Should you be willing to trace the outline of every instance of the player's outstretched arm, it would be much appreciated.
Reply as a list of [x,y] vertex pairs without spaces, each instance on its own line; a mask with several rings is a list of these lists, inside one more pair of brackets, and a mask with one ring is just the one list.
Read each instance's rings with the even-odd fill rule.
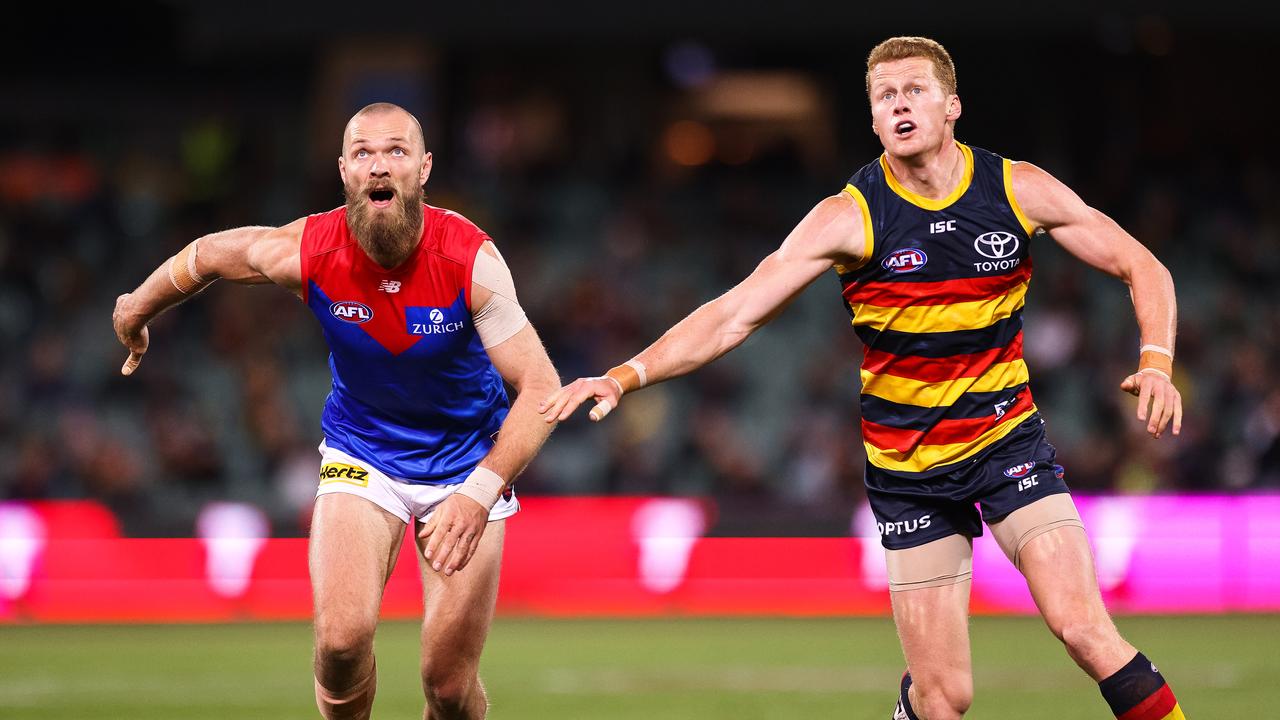
[[195,294],[219,278],[246,284],[274,282],[298,294],[301,288],[299,251],[305,218],[279,228],[263,227],[244,227],[211,234],[197,239],[159,266],[135,291],[118,296],[113,315],[113,323],[118,339],[130,352],[121,370],[123,375],[130,375],[138,366],[149,344],[148,323],[167,309]]
[[551,394],[539,407],[547,423],[565,420],[584,402],[592,398],[597,402],[589,414],[592,421],[600,421],[617,405],[623,394],[644,386],[689,373],[724,355],[777,315],[814,280],[836,264],[855,265],[864,253],[864,229],[862,212],[851,195],[841,193],[822,200],[797,225],[777,250],[767,256],[747,278],[718,298],[698,308],[634,358],[599,377],[581,378]]
[[1173,434],[1180,434],[1183,412],[1180,394],[1172,383],[1172,365],[1175,346],[1177,309],[1174,285],[1170,273],[1150,251],[1105,214],[1088,206],[1071,190],[1048,173],[1028,163],[1015,163],[1012,167],[1012,183],[1015,196],[1024,214],[1035,226],[1043,228],[1056,241],[1075,256],[1096,268],[1123,280],[1129,287],[1141,335],[1138,370],[1121,381],[1120,389],[1138,397],[1137,419],[1146,423],[1148,432],[1158,439],[1171,421]]
[[499,431],[494,445],[459,489],[442,503],[424,525],[419,534],[426,539],[424,555],[434,570],[450,575],[466,566],[477,550],[488,520],[489,512],[510,485],[532,460],[551,432],[553,427],[541,421],[536,404],[559,386],[559,378],[540,339],[519,305],[510,272],[491,242],[486,242],[477,256],[473,278],[471,305],[476,329],[492,363],[504,380],[515,389],[517,395]]

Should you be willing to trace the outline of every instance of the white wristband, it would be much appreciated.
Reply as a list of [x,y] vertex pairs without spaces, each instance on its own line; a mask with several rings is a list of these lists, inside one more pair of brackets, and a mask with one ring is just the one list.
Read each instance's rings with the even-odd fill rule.
[[1140,354],[1146,352],[1153,352],[1164,355],[1172,359],[1174,357],[1172,351],[1162,346],[1151,344],[1147,344],[1140,347]]
[[608,375],[603,376],[609,380],[613,382],[618,389],[619,396],[625,394],[625,390],[622,385],[620,381],[616,378]]
[[506,486],[506,482],[496,473],[486,468],[477,466],[455,492],[468,497],[479,503],[488,510],[492,509],[499,499]]
[[1169,374],[1157,368],[1151,367],[1147,367],[1138,371],[1139,374],[1145,373],[1150,374],[1155,374],[1171,382],[1171,378]]
[[646,366],[638,360],[632,359],[623,364],[626,365],[636,371],[639,379],[639,386],[642,388],[647,385],[647,373]]

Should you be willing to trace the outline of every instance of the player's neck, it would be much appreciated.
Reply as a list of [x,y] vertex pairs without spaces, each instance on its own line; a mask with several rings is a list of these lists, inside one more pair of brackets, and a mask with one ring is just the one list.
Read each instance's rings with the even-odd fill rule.
[[895,157],[886,153],[889,168],[897,182],[911,192],[926,198],[939,199],[948,197],[963,180],[965,171],[965,163],[964,156],[954,139],[949,138],[938,149],[906,158]]

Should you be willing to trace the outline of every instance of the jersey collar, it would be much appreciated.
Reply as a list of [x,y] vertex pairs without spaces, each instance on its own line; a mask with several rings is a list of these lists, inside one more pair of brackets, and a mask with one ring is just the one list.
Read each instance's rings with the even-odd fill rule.
[[964,158],[965,167],[961,180],[948,196],[941,199],[933,199],[916,194],[899,183],[893,174],[887,161],[887,154],[881,154],[880,162],[884,175],[887,184],[892,191],[903,199],[925,210],[936,211],[947,208],[959,199],[967,190],[971,183],[974,171],[974,162],[971,149],[964,144],[957,141],[956,145],[961,151]]

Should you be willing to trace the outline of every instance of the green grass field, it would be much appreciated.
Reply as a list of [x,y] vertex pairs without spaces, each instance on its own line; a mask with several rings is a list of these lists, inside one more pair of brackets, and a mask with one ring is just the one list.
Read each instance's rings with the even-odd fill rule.
[[[888,719],[902,662],[889,619],[823,620],[678,620],[604,621],[499,620],[491,636],[482,673],[490,693],[493,718],[548,719],[578,718],[740,720],[790,718]],[[0,626],[0,718],[220,718],[316,718],[311,689],[309,627],[300,623],[191,626]],[[1162,667],[1191,720],[1280,717],[1280,616],[1233,616],[1177,618],[1120,618],[1120,629]],[[1062,720],[1110,717],[1093,684],[1073,666],[1036,619],[978,618],[972,628],[977,697],[971,718],[1052,718]],[[374,718],[421,717],[415,625],[390,621],[381,626],[377,642],[380,676]]]

